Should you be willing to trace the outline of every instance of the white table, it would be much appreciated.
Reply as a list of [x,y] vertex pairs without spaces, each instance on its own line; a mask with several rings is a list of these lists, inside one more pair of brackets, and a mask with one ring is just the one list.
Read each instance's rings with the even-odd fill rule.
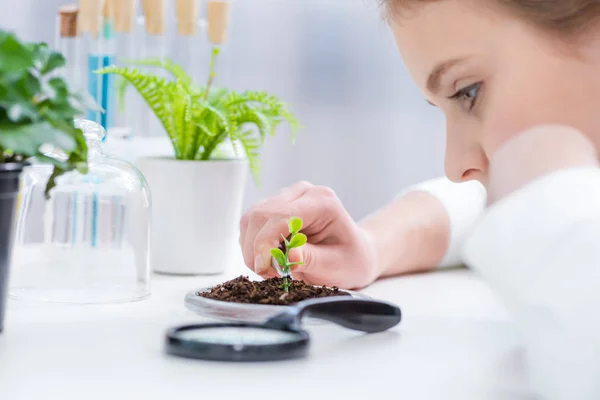
[[313,339],[309,357],[302,360],[257,364],[216,363],[171,357],[163,353],[164,332],[171,326],[204,320],[184,308],[183,299],[186,291],[223,281],[247,270],[230,270],[225,276],[201,277],[154,276],[152,296],[144,301],[126,304],[94,306],[66,306],[30,304],[9,300],[5,331],[0,337],[0,400],[62,400],[245,399],[326,399],[325,394],[336,398],[477,400],[528,399],[523,357],[518,337],[509,317],[486,286],[466,270],[451,271],[383,280],[364,290],[367,295],[397,303],[402,309],[404,318],[400,325],[386,333],[366,335],[328,324],[308,327]]

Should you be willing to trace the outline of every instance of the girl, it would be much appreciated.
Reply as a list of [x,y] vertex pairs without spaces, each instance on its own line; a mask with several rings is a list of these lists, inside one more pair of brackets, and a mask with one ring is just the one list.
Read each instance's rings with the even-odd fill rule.
[[294,214],[304,219],[309,244],[289,257],[305,263],[294,271],[295,277],[314,284],[335,285],[345,288],[361,288],[381,277],[456,265],[464,263],[485,278],[512,313],[525,341],[534,392],[547,399],[600,399],[600,171],[597,153],[600,143],[600,0],[383,0],[383,6],[403,61],[428,102],[444,111],[447,123],[446,177],[428,181],[402,192],[395,200],[360,222],[353,221],[331,189],[303,182],[286,189],[252,208],[242,217],[240,243],[247,266],[265,278],[277,274],[270,266],[269,248],[278,246],[280,235],[287,233],[287,218]]

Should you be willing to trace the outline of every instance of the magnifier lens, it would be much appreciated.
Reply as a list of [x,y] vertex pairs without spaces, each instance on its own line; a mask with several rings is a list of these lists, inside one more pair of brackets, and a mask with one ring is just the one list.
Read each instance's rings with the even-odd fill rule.
[[297,332],[280,329],[266,328],[259,325],[235,324],[211,324],[209,325],[193,325],[181,327],[170,331],[167,335],[167,352],[171,354],[184,357],[208,360],[229,361],[264,361],[290,359],[305,356],[309,341],[307,332]]
[[238,344],[247,345],[268,345],[294,342],[298,341],[299,337],[298,333],[272,329],[266,329],[248,326],[246,327],[225,326],[221,327],[212,327],[186,330],[179,332],[177,336],[183,340],[195,341],[204,343],[234,345]]
[[167,332],[167,352],[178,356],[208,360],[229,361],[265,361],[298,358],[306,355],[309,339],[308,333],[299,329],[301,319],[303,315],[311,316],[330,321],[350,329],[371,333],[384,331],[398,324],[401,318],[400,308],[391,304],[367,300],[347,299],[313,299],[291,309],[267,320],[261,325],[237,323],[227,324],[202,324],[183,326]]

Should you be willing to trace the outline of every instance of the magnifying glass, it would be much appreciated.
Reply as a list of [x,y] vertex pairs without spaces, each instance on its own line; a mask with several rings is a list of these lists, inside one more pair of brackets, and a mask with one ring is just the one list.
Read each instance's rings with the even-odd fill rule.
[[323,298],[300,302],[261,324],[235,323],[217,323],[186,325],[169,330],[166,335],[166,352],[174,356],[215,361],[270,361],[292,359],[306,356],[309,345],[309,334],[301,328],[302,317],[309,317],[329,321],[349,329],[370,333],[385,331],[397,325],[401,319],[401,310],[393,304],[372,300],[337,298]]

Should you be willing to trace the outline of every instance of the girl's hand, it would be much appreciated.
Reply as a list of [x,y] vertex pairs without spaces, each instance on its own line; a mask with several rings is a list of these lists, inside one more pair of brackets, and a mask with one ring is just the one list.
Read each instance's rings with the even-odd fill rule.
[[309,284],[335,286],[346,289],[352,289],[364,287],[374,281],[380,272],[376,270],[375,250],[367,235],[354,221],[347,212],[334,192],[328,187],[316,186],[306,182],[301,182],[284,189],[280,193],[260,203],[243,215],[240,225],[240,243],[246,265],[264,278],[272,277],[278,275],[271,263],[270,249],[278,246],[282,240],[282,235],[288,235],[288,219],[292,216],[300,217],[303,221],[302,231],[308,238],[307,244],[300,248],[291,249],[289,256],[291,262],[301,261],[305,264],[292,267],[292,278],[303,280]]

